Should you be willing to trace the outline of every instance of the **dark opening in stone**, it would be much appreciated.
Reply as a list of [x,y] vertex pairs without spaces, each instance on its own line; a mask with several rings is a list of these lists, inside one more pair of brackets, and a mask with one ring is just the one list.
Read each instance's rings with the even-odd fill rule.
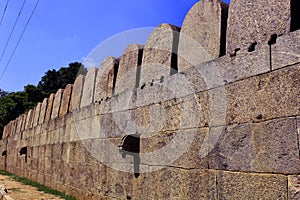
[[172,75],[178,73],[178,50],[179,42],[180,32],[173,30],[173,44],[172,48],[171,63],[171,68],[170,75]]
[[139,154],[140,150],[140,135],[136,134],[131,134],[133,135],[125,135],[122,139],[120,144],[118,145],[120,153],[121,153],[122,157],[123,158],[125,159],[127,155],[132,155],[134,160],[134,174],[135,178],[138,178],[139,176],[139,172],[140,158]]
[[238,51],[240,51],[240,48],[236,48],[234,52],[235,53],[230,54],[230,57],[232,57],[236,56]]
[[136,88],[138,88],[140,84],[141,73],[141,69],[143,54],[143,49],[139,49],[138,59],[138,63],[136,75]]
[[290,30],[291,32],[300,29],[300,1],[298,0],[292,0],[291,3],[291,25]]
[[252,43],[248,49],[248,52],[252,52],[255,51],[257,43],[258,42],[253,42],[255,43]]
[[114,95],[115,91],[116,81],[118,72],[119,64],[120,63],[115,63],[114,66],[114,72],[113,83],[113,87],[112,91],[113,90],[112,92]]
[[276,43],[277,37],[278,37],[277,34],[273,34],[272,36],[271,34],[271,37],[269,41],[268,40],[268,45],[272,45]]
[[19,152],[20,154],[20,156],[25,155],[27,155],[27,147],[22,147]]

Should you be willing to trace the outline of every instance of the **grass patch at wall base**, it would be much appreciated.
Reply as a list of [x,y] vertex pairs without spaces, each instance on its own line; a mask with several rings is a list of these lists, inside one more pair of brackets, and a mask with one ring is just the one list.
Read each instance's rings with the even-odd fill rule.
[[24,184],[32,186],[36,188],[40,191],[42,191],[46,193],[55,195],[60,197],[66,200],[76,200],[76,198],[72,196],[66,194],[50,188],[46,186],[36,182],[30,180],[16,175],[3,170],[0,170],[0,174],[3,175],[11,177],[15,180]]

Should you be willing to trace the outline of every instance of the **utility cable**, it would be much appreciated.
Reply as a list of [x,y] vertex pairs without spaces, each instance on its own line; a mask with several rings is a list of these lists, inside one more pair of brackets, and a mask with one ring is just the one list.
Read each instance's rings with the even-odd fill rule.
[[0,81],[1,81],[11,61],[13,57],[20,42],[30,22],[36,10],[40,0],[37,0],[37,1],[33,10],[31,13],[31,14],[22,32],[20,36],[12,53],[2,73],[0,77]]
[[0,64],[2,60],[7,48],[11,38],[16,26],[20,16],[25,5],[26,1],[27,0],[24,0],[21,8],[16,19],[12,29],[9,36],[5,46],[0,57]]
[[6,4],[4,8],[3,14],[2,14],[0,22],[0,26],[1,26],[6,12],[9,2],[9,0],[7,0]]

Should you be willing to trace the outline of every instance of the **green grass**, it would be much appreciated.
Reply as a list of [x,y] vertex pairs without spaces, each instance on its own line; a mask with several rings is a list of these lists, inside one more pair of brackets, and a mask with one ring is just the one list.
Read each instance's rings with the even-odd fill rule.
[[20,177],[16,175],[3,170],[0,170],[0,174],[3,175],[11,177],[15,180],[19,182],[24,183],[24,184],[32,186],[36,188],[40,191],[42,191],[46,193],[55,195],[60,197],[66,200],[76,200],[76,198],[72,196],[66,194],[50,188],[41,184],[30,180],[22,177]]
[[22,192],[21,189],[22,188],[11,188],[8,190],[18,192]]

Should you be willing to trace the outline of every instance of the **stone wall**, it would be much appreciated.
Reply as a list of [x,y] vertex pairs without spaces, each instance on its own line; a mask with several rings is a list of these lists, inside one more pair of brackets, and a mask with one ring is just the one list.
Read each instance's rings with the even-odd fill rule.
[[[288,5],[277,17],[276,13],[282,2],[253,1],[244,8],[242,1],[232,1],[229,10],[229,17],[227,31],[227,54],[219,57],[222,48],[211,47],[212,57],[202,60],[193,59],[188,65],[174,62],[174,47],[185,47],[181,38],[184,33],[208,48],[213,44],[226,45],[222,21],[228,7],[218,0],[204,1],[192,8],[183,28],[184,32],[179,37],[179,28],[165,24],[158,27],[151,36],[146,45],[130,45],[120,59],[110,57],[104,60],[99,69],[91,68],[85,76],[79,75],[74,84],[59,90],[27,113],[5,126],[3,139],[0,143],[0,168],[73,195],[80,199],[300,199],[300,161],[299,149],[300,123],[300,29],[290,32],[288,22],[292,20]],[[263,14],[283,25],[278,33],[265,25],[256,26],[246,20],[254,20],[248,15],[244,18],[243,9],[259,7],[259,3],[267,9]],[[219,23],[212,30],[217,41],[203,42],[203,37],[189,33],[190,27],[202,29],[210,15]],[[120,151],[120,144],[124,135],[133,135],[138,138],[138,153],[131,151]],[[265,36],[257,40],[257,34],[252,34],[253,26]],[[243,27],[243,32],[233,37],[234,30]],[[206,13],[195,9],[207,8]],[[190,19],[194,15],[198,16],[194,21]],[[269,6],[273,7],[272,12],[268,12]],[[261,14],[253,13],[256,19]],[[237,22],[236,16],[244,19]],[[177,37],[179,44],[173,44]],[[239,36],[247,40],[242,42]],[[131,141],[130,145],[137,145]]]

